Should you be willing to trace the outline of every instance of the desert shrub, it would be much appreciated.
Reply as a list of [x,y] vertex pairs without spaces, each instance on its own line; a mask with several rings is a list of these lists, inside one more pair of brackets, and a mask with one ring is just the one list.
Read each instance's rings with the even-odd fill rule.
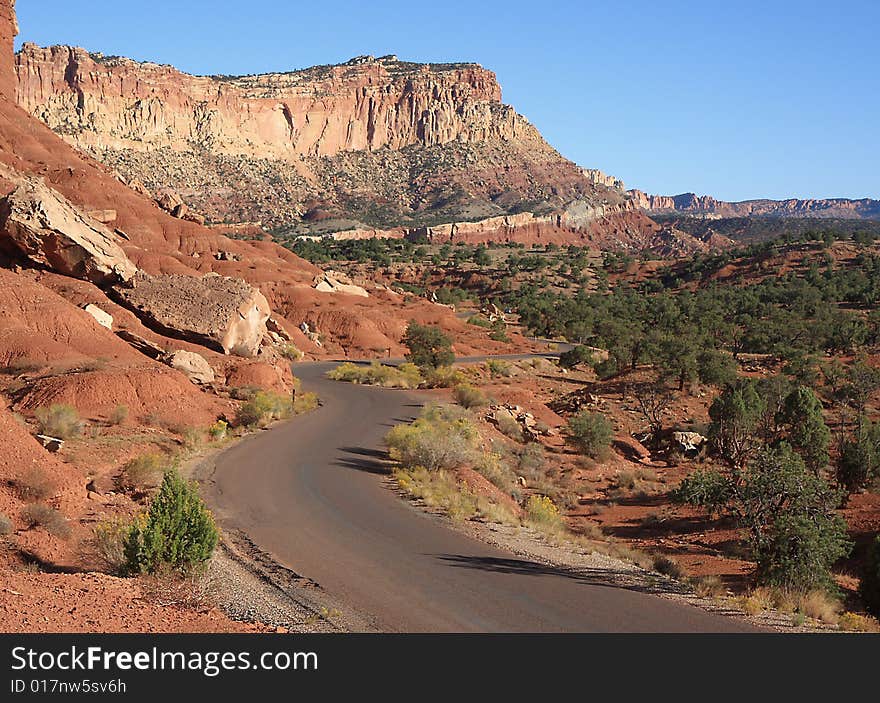
[[467,409],[482,407],[488,404],[488,400],[484,393],[479,389],[469,384],[459,384],[453,390],[453,397],[458,404]]
[[511,439],[518,442],[522,442],[524,437],[521,425],[514,417],[504,412],[500,412],[497,416],[496,421],[496,426],[499,431],[506,436]]
[[195,451],[201,447],[205,438],[205,433],[202,429],[194,427],[186,427],[181,432],[181,436],[184,447],[188,450]]
[[589,411],[581,411],[568,420],[568,431],[573,443],[586,456],[596,459],[601,459],[607,456],[613,434],[613,428],[610,422],[603,414]]
[[716,598],[726,595],[727,589],[719,577],[712,575],[707,576],[690,578],[690,582],[696,594],[701,597],[706,598]]
[[82,430],[82,423],[75,408],[64,404],[54,404],[47,408],[38,408],[35,413],[42,434],[61,439],[70,439],[79,435]]
[[678,563],[666,555],[656,555],[653,559],[652,569],[659,573],[670,577],[674,579],[682,579],[685,575],[684,571]]
[[258,391],[248,400],[239,407],[236,416],[236,425],[247,427],[264,426],[275,420],[283,419],[289,417],[292,411],[292,402],[290,396],[270,391]]
[[126,422],[129,415],[129,408],[125,405],[117,405],[115,409],[110,414],[107,421],[112,425],[120,425]]
[[840,443],[838,456],[835,468],[837,484],[848,493],[853,493],[867,485],[872,474],[876,472],[880,459],[872,437],[868,436],[863,436],[853,439],[846,439]]
[[212,441],[218,442],[226,439],[228,432],[228,423],[224,420],[218,420],[210,426],[208,430],[208,434]]
[[89,556],[94,561],[97,568],[112,574],[121,574],[124,570],[126,561],[125,552],[125,540],[131,528],[131,523],[119,519],[104,520],[96,525],[88,545]]
[[219,539],[219,534],[212,515],[199,496],[195,484],[185,481],[176,470],[170,470],[165,473],[160,490],[151,503],[148,513],[139,517],[130,528],[124,544],[126,569],[129,573],[147,574],[167,570],[184,572],[202,567],[211,557]]
[[592,363],[594,354],[592,349],[583,345],[578,345],[560,354],[558,363],[561,368],[568,369],[575,369],[578,365]]
[[422,467],[429,470],[451,469],[472,462],[477,450],[479,435],[469,419],[451,406],[431,406],[424,410],[421,417],[410,424],[396,426],[384,437],[392,459],[400,462],[406,467]]
[[290,342],[279,347],[279,352],[283,358],[293,362],[299,361],[304,356],[303,352]]
[[42,467],[32,465],[21,472],[20,476],[14,481],[16,490],[21,499],[27,501],[40,501],[45,500],[53,495],[56,489],[56,483],[53,477]]
[[293,404],[293,413],[298,415],[316,409],[319,405],[319,396],[313,392],[296,393],[297,394]]
[[496,320],[496,322],[492,323],[491,330],[489,337],[491,340],[501,342],[509,342],[510,340],[505,322],[501,320]]
[[599,379],[604,380],[609,379],[615,376],[621,371],[616,358],[612,356],[605,359],[593,359],[593,369]]
[[159,485],[167,468],[166,458],[161,455],[154,453],[147,453],[131,459],[123,466],[117,481],[119,488],[124,491],[138,491],[155,488]]
[[564,531],[565,524],[557,506],[549,497],[540,495],[531,495],[526,502],[525,509],[528,522],[533,526],[548,532],[555,533]]
[[488,359],[485,363],[486,368],[493,378],[500,377],[510,377],[512,373],[511,365],[506,360],[500,359]]
[[880,535],[877,535],[869,545],[864,564],[860,586],[860,593],[868,609],[875,615],[880,616]]
[[488,452],[480,455],[474,465],[474,469],[488,480],[495,486],[509,495],[513,494],[517,485],[515,476],[507,463],[503,460],[501,456],[492,452]]
[[880,632],[880,623],[873,618],[863,615],[851,612],[845,612],[838,618],[838,625],[841,630],[853,632],[859,632],[876,633]]
[[239,387],[234,387],[229,390],[230,397],[235,400],[246,401],[253,399],[255,395],[261,391],[260,387],[252,386],[241,386]]
[[413,389],[418,387],[423,381],[421,373],[418,367],[410,363],[405,363],[397,367],[384,365],[375,361],[368,365],[356,364],[349,362],[344,363],[326,374],[329,379],[339,381],[359,384],[376,385],[388,388],[396,388]]
[[492,324],[489,320],[481,315],[473,315],[467,319],[467,323],[471,325],[481,327],[486,329],[491,328]]
[[50,534],[57,537],[64,538],[68,537],[70,533],[70,527],[67,520],[59,511],[44,503],[36,503],[25,506],[21,515],[25,523],[29,528],[42,527]]
[[13,532],[13,525],[10,519],[6,514],[0,513],[0,537],[7,536]]
[[461,371],[450,366],[446,366],[425,370],[425,385],[429,388],[448,388],[453,387],[465,381],[465,376]]
[[533,477],[539,473],[546,465],[546,457],[544,448],[541,444],[534,442],[530,442],[517,449],[515,453],[517,469],[528,477]]

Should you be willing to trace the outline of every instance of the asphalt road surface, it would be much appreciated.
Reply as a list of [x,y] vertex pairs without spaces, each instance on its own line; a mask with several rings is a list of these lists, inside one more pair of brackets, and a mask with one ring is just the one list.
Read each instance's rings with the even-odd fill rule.
[[324,404],[318,410],[245,440],[219,456],[210,499],[222,518],[247,533],[258,546],[293,570],[317,582],[336,599],[374,620],[379,630],[395,632],[753,632],[746,623],[642,592],[602,584],[602,574],[574,573],[526,560],[461,534],[408,504],[383,485],[382,437],[394,425],[414,419],[425,399],[418,394],[328,381],[323,375],[334,363],[305,363],[295,365],[305,389],[318,392]]

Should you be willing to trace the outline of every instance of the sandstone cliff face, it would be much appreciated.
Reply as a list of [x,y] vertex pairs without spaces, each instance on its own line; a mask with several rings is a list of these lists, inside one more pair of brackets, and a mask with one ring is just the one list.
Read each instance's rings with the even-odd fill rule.
[[14,39],[18,32],[18,28],[15,11],[15,0],[0,0],[0,93],[11,97],[15,95],[16,87],[15,72],[13,68],[13,55]]
[[80,48],[57,46],[45,49],[26,43],[16,58],[19,104],[77,145],[145,150],[164,147],[187,151],[195,143],[217,153],[279,158],[331,155],[343,151],[441,144],[456,140],[512,139],[534,128],[501,101],[501,91],[493,73],[475,64],[417,65],[400,62],[393,57],[356,59],[344,65],[240,78],[190,76],[167,66],[91,54]]
[[[631,211],[622,183],[599,172],[583,170],[557,153],[528,121],[503,103],[495,74],[475,64],[412,64],[389,57],[361,57],[342,65],[239,78],[189,76],[167,66],[96,55],[71,47],[40,48],[27,43],[16,58],[18,103],[70,143],[88,151],[141,191],[160,194],[172,189],[192,218],[217,223],[251,223],[292,234],[324,234],[338,231],[427,227],[446,222],[450,228],[476,236],[472,223],[485,222],[488,235],[518,229],[523,242],[538,229],[585,228]],[[521,222],[524,211],[539,213],[537,222]]]
[[698,196],[693,193],[687,193],[674,196],[649,195],[639,190],[631,190],[627,192],[636,207],[646,211],[661,214],[681,213],[705,217],[795,217],[828,218],[880,219],[880,200],[866,199],[799,199],[773,200],[765,199],[734,202],[719,201],[710,196]]

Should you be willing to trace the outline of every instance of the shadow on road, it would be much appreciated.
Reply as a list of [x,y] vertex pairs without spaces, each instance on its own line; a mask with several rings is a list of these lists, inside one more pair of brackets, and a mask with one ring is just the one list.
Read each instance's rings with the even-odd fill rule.
[[387,453],[381,450],[372,449],[360,447],[343,447],[339,450],[350,456],[345,456],[336,461],[335,465],[347,468],[355,469],[369,473],[386,475],[390,473],[390,468],[387,463]]

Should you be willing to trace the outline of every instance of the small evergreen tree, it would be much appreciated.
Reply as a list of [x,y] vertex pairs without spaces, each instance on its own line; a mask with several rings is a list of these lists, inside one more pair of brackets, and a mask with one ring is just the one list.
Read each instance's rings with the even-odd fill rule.
[[787,429],[786,439],[793,448],[800,453],[809,468],[816,473],[828,465],[831,433],[824,421],[821,402],[812,390],[804,386],[798,386],[785,400],[781,411],[780,424]]
[[455,360],[451,339],[437,327],[421,325],[412,320],[408,326],[404,336],[401,342],[410,350],[405,359],[423,368],[436,368],[453,364]]
[[880,616],[880,534],[878,534],[869,545],[865,561],[864,571],[861,579],[860,592],[867,607],[874,615]]
[[581,452],[590,457],[600,459],[606,455],[613,435],[613,428],[610,422],[603,414],[586,411],[582,411],[576,415],[570,418],[568,422],[568,430],[573,442]]
[[131,526],[125,542],[125,558],[128,572],[137,574],[152,573],[166,569],[185,571],[202,566],[209,560],[218,542],[219,534],[212,515],[199,496],[195,485],[184,480],[175,469],[167,471],[159,491],[152,501],[148,513],[140,518]]
[[759,426],[766,407],[764,400],[757,391],[755,382],[751,380],[744,380],[729,386],[713,401],[709,411],[711,422],[709,430],[709,437],[713,447],[730,466],[736,469],[743,467],[760,446],[758,435]]

